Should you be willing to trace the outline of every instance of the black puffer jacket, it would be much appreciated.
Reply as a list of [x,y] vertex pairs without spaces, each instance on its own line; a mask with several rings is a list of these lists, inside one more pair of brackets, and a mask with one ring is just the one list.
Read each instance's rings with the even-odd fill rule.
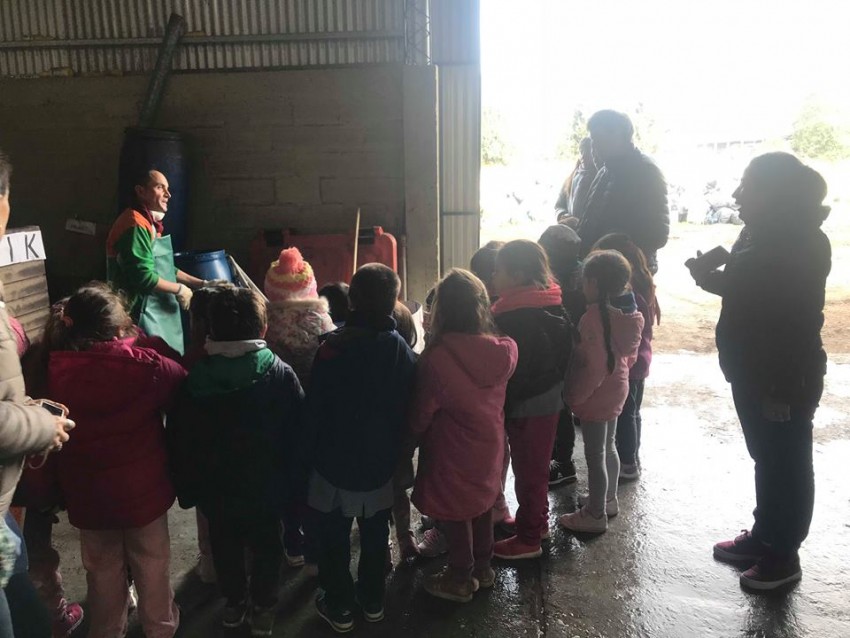
[[754,234],[745,227],[734,246],[725,270],[717,273],[711,288],[723,297],[723,306],[715,332],[721,367],[728,381],[750,392],[796,406],[815,407],[822,394],[826,363],[820,332],[824,321],[825,283],[831,268],[831,245],[825,234],[818,229],[793,230],[787,227],[772,233]]
[[562,383],[572,352],[574,341],[573,327],[562,306],[556,306],[519,308],[495,315],[496,324],[502,333],[514,339],[518,348],[518,359],[516,369],[507,386],[505,413],[510,416],[524,401],[543,394]]
[[669,236],[669,213],[666,182],[660,170],[652,160],[634,147],[626,154],[606,161],[605,165],[597,174],[591,187],[584,216],[577,231],[582,240],[582,250],[585,255],[599,239],[607,234],[617,232],[627,234],[645,254],[653,273],[657,270],[656,251],[665,246]]
[[[300,476],[294,476],[298,462],[303,391],[293,369],[275,356],[269,368],[242,383],[230,377],[224,365],[217,368],[219,379],[209,374],[208,379],[221,382],[222,390],[230,381],[241,387],[232,391],[219,391],[207,384],[202,393],[193,392],[192,375],[199,371],[193,368],[174,409],[169,413],[166,432],[173,480],[181,507],[189,508],[197,505],[204,510],[222,511],[235,516],[250,516],[280,508],[298,486]],[[223,362],[238,365],[235,359]]]

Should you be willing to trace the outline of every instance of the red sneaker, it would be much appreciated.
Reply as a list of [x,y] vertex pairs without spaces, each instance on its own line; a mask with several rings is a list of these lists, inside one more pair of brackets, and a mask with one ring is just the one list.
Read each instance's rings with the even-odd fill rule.
[[801,580],[802,574],[798,555],[795,551],[792,555],[779,556],[772,554],[763,557],[754,565],[740,575],[740,582],[742,586],[753,590],[766,591],[773,590],[788,584]]
[[69,603],[62,599],[55,612],[52,627],[52,632],[53,638],[67,638],[79,627],[83,620],[84,614],[82,607],[78,604],[74,603]]
[[539,542],[535,545],[526,544],[517,536],[512,536],[507,539],[496,542],[494,546],[494,556],[504,560],[515,560],[536,558],[542,556],[542,549]]
[[753,564],[763,558],[768,554],[769,548],[760,541],[753,537],[751,533],[747,530],[742,530],[742,533],[733,540],[720,542],[714,545],[713,552],[715,559],[725,562],[736,563],[748,563]]

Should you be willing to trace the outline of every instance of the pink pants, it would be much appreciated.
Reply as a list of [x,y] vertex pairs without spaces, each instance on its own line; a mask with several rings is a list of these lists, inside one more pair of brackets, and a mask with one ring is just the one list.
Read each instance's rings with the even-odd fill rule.
[[118,638],[126,634],[129,596],[127,574],[128,566],[132,571],[133,579],[139,596],[138,613],[146,638],[173,638],[179,624],[179,612],[174,602],[169,576],[170,544],[167,515],[163,515],[145,527],[120,530],[80,530],[82,561],[87,573],[88,616],[90,620],[89,638]]
[[511,458],[515,479],[515,491],[519,506],[516,515],[516,534],[524,544],[539,545],[543,531],[548,526],[548,493],[549,465],[559,417],[557,413],[544,416],[506,419],[506,428],[510,444]]

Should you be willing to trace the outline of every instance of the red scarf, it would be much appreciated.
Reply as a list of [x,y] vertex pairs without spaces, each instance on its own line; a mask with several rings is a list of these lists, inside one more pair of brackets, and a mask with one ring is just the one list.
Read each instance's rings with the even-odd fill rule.
[[492,307],[493,314],[500,314],[522,308],[541,308],[553,306],[560,306],[562,302],[561,288],[551,281],[548,289],[542,290],[533,285],[520,286],[503,291]]
[[162,221],[155,220],[149,208],[138,199],[134,208],[136,210],[144,216],[152,225],[156,232],[157,237],[161,237],[164,231],[164,226]]

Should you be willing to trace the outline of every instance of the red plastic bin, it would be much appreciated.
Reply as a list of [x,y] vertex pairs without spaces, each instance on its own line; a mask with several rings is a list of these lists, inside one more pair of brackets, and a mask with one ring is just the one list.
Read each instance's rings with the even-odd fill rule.
[[[258,286],[262,287],[266,272],[272,262],[277,259],[282,248],[298,247],[303,256],[312,266],[319,288],[328,283],[341,282],[349,283],[353,273],[353,263],[354,233],[340,234],[296,234],[289,229],[260,231],[251,242],[249,274]],[[382,227],[376,226],[371,228],[361,229],[358,244],[357,265],[378,262],[398,271],[398,260],[397,241],[393,235],[384,231]]]

